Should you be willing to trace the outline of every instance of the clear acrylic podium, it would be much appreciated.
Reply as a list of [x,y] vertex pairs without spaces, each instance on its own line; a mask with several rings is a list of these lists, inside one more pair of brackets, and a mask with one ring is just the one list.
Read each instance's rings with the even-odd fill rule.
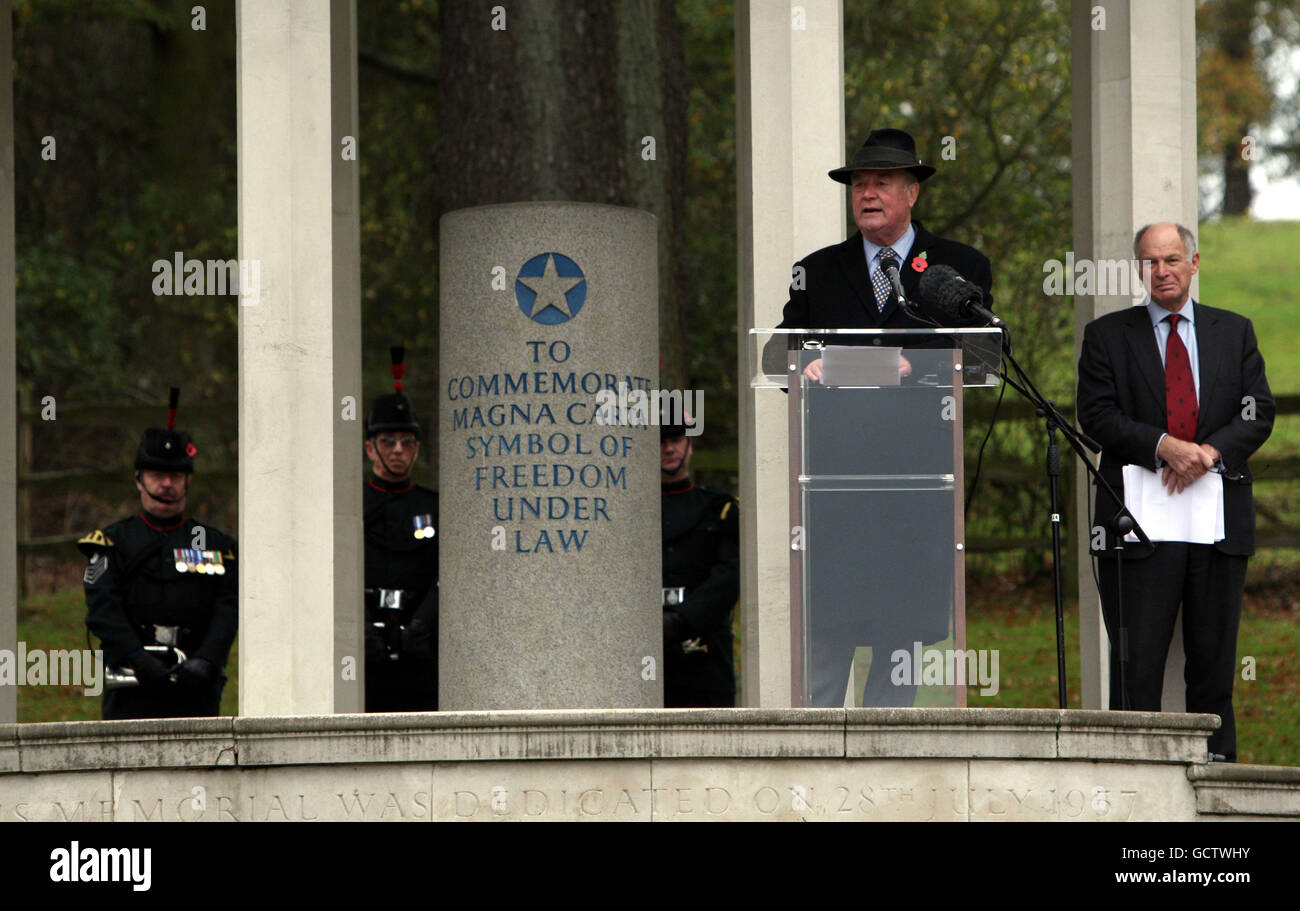
[[966,705],[965,644],[964,583],[963,388],[997,386],[1001,336],[998,329],[754,330],[750,334],[750,386],[788,391],[790,495],[792,706],[861,706]]

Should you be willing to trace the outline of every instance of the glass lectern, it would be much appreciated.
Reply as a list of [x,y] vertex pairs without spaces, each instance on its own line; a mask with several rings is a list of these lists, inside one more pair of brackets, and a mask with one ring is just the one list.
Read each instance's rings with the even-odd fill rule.
[[997,386],[1001,335],[998,329],[812,330],[751,330],[751,386],[788,390],[790,495],[792,704],[796,706],[868,706],[965,705],[964,529],[963,512],[963,388]]

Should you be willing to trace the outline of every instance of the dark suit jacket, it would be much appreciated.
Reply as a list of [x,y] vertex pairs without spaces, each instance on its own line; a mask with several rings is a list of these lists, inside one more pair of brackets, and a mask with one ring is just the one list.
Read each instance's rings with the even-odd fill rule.
[[[779,328],[934,328],[906,314],[897,302],[889,302],[882,312],[878,309],[860,234],[855,232],[847,241],[817,250],[795,265],[795,276]],[[922,273],[913,267],[913,260],[925,252],[927,265],[947,264],[989,294],[992,281],[989,259],[972,247],[932,235],[918,222],[914,222],[915,236],[913,245],[900,264],[901,281],[909,300],[914,300]],[[802,267],[802,289],[798,284]],[[991,298],[985,305],[992,307]]]
[[[1156,469],[1156,445],[1167,427],[1164,370],[1146,306],[1136,306],[1099,317],[1085,328],[1078,370],[1077,413],[1080,427],[1103,447],[1100,472],[1123,499],[1122,465],[1131,464]],[[1249,555],[1254,551],[1254,512],[1248,458],[1263,444],[1272,430],[1275,408],[1251,321],[1237,314],[1195,303],[1200,389],[1198,422],[1194,443],[1209,443],[1220,451],[1226,470],[1243,475],[1239,481],[1224,479],[1225,539],[1215,546],[1226,554]],[[1096,498],[1094,524],[1107,528],[1106,551],[1113,547],[1108,526],[1118,508],[1110,496],[1099,489]],[[1125,546],[1125,558],[1148,556],[1152,548],[1132,544]],[[1249,418],[1247,395],[1253,398],[1253,419]]]

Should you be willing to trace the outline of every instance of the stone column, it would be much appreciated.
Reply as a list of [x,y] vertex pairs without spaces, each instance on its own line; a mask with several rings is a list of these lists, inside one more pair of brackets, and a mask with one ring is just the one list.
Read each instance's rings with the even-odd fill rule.
[[[1132,259],[1132,235],[1144,224],[1169,220],[1197,229],[1196,66],[1194,5],[1174,0],[1109,1],[1099,17],[1097,4],[1076,0],[1072,4],[1074,229],[1075,259]],[[1108,703],[1108,644],[1092,575],[1088,570],[1087,479],[1081,471],[1076,492],[1076,544],[1080,564],[1079,583],[1083,708],[1105,708]],[[1075,296],[1076,359],[1085,324],[1098,316],[1133,304],[1129,296]],[[1184,661],[1180,634],[1176,632],[1167,664],[1163,706],[1166,711],[1181,711],[1185,705],[1182,672]]]
[[[17,572],[17,449],[15,318],[15,246],[12,60],[12,0],[0,0],[0,428],[5,429],[0,435],[0,649],[16,650],[18,585]],[[16,687],[0,687],[0,724],[16,722]]]
[[356,89],[355,6],[351,0],[240,0],[237,7],[239,252],[260,280],[256,288],[241,288],[239,341],[240,397],[240,573],[239,696],[242,715],[321,714],[361,710],[363,704],[361,446],[365,406],[361,400],[358,181],[356,157]]
[[614,407],[598,418],[599,408],[658,385],[658,336],[656,219],[644,211],[581,203],[522,203],[461,210],[442,217],[440,239],[440,535],[439,704],[444,710],[662,707],[662,627],[658,412],[649,426],[620,424]]
[[[845,162],[842,4],[839,0],[811,0],[798,5],[742,0],[736,6],[738,226],[738,376],[748,377],[749,329],[776,326],[788,296],[792,263],[813,250],[845,239],[845,188],[827,178],[827,172]],[[738,705],[772,707],[791,705],[791,661],[789,584],[790,540],[786,397],[777,391],[739,388],[741,539],[741,613],[743,668]]]

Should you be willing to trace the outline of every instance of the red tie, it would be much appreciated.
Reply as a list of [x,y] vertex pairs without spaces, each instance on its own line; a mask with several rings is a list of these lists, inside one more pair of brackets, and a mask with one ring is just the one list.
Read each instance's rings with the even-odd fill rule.
[[1178,313],[1168,316],[1170,332],[1166,347],[1165,372],[1167,417],[1167,429],[1170,435],[1187,442],[1194,442],[1198,418],[1198,406],[1188,352],[1177,331]]

